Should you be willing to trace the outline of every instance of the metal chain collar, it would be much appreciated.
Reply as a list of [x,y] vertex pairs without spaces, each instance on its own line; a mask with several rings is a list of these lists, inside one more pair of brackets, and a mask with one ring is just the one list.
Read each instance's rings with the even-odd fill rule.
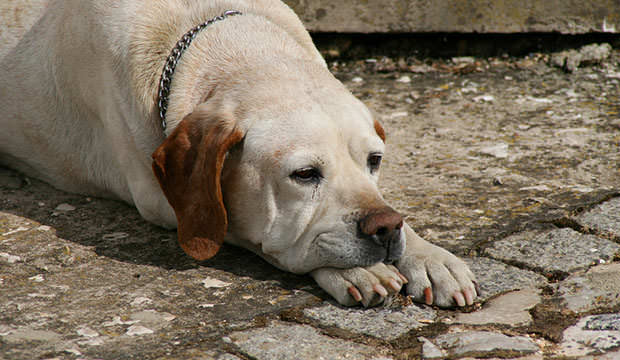
[[241,12],[234,10],[228,10],[218,16],[204,22],[193,28],[183,35],[172,50],[163,68],[159,84],[158,103],[159,113],[163,130],[166,131],[167,123],[165,118],[168,106],[170,92],[172,79],[177,64],[183,53],[189,46],[199,32],[208,26],[217,21],[223,20],[230,16],[241,15]]

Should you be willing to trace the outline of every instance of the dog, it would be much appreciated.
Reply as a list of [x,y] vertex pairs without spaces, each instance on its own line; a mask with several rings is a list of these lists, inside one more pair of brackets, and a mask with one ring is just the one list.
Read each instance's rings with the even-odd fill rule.
[[213,257],[224,242],[247,248],[282,270],[309,275],[342,305],[375,306],[402,289],[416,301],[446,307],[472,305],[477,295],[475,277],[461,259],[419,237],[383,199],[376,185],[385,148],[385,131],[369,110],[332,75],[299,19],[289,7],[277,0],[51,0],[36,23],[4,53],[0,83],[0,163],[66,191],[121,200],[135,206],[145,220],[167,228],[177,228],[178,242],[188,255],[201,261]]

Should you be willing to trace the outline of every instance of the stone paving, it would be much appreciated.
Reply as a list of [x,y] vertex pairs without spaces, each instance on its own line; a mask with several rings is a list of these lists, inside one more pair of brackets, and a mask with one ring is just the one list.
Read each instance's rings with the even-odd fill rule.
[[399,295],[381,306],[369,309],[339,307],[307,277],[280,272],[246,251],[227,246],[214,259],[200,263],[186,257],[176,244],[176,234],[147,224],[132,208],[117,202],[64,193],[0,167],[0,359],[446,359],[620,359],[620,105],[620,54],[614,50],[603,62],[576,69],[571,73],[554,66],[545,54],[513,59],[455,59],[449,60],[373,59],[329,65],[350,89],[373,109],[388,131],[388,150],[381,184],[386,197],[421,235],[460,254],[476,273],[482,293],[476,304],[463,310],[440,309],[413,303]]

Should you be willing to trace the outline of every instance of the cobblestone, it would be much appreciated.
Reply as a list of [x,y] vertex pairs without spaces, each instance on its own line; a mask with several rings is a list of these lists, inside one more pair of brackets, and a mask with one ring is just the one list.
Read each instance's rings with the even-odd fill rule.
[[620,307],[620,263],[605,265],[600,265],[591,269],[584,274],[576,274],[561,282],[559,288],[559,295],[566,303],[569,310],[579,313],[586,313],[600,309]]
[[618,197],[610,200],[599,205],[593,209],[582,214],[577,217],[576,220],[580,225],[588,229],[592,229],[601,234],[620,239],[620,197]]
[[474,258],[466,258],[464,259],[476,276],[481,290],[480,301],[484,301],[488,299],[499,295],[508,292],[521,289],[542,287],[548,284],[546,278],[534,272],[517,268],[499,261],[484,257],[478,257]]
[[514,326],[526,326],[531,323],[532,318],[528,311],[541,301],[538,290],[531,288],[508,293],[488,301],[484,308],[478,311],[470,313],[459,313],[456,317],[456,323],[472,325],[483,325],[494,324]]
[[488,357],[492,356],[509,357],[514,357],[538,352],[540,349],[532,340],[527,337],[521,336],[515,336],[511,337],[499,333],[484,331],[466,331],[441,335],[434,340],[435,344],[442,349],[446,357],[454,357],[458,358],[467,356],[474,357]]
[[239,347],[242,353],[259,360],[312,360],[322,357],[326,359],[389,359],[372,347],[351,342],[331,338],[321,334],[315,329],[306,325],[296,325],[278,322],[274,322],[267,327],[240,332],[236,332],[230,335],[233,344]]
[[386,340],[392,340],[408,332],[413,329],[417,329],[428,324],[433,322],[437,316],[436,311],[427,307],[415,305],[397,309],[384,308],[362,309],[347,309],[328,303],[320,307],[307,309],[304,310],[304,315],[318,322],[322,327],[331,326],[350,331],[354,333],[368,335]]
[[598,264],[613,259],[620,251],[620,246],[613,242],[591,235],[585,235],[569,228],[563,228],[542,232],[529,232],[521,233],[493,243],[493,245],[485,250],[488,255],[498,260],[521,264],[530,269],[534,269],[545,274],[559,273],[564,274],[586,269],[593,264]]
[[612,351],[601,354],[590,356],[583,356],[578,359],[582,360],[615,360],[620,359],[620,351]]
[[620,314],[617,313],[613,314],[607,314],[590,316],[583,318],[575,325],[565,330],[563,342],[560,347],[560,354],[567,356],[580,356],[605,353],[606,351],[613,350],[620,348]]

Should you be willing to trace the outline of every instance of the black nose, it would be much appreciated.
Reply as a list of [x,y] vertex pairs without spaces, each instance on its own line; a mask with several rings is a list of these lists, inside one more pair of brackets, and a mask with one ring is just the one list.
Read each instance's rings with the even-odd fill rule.
[[376,243],[388,249],[389,250],[400,238],[400,232],[403,224],[403,220],[402,216],[390,207],[384,207],[370,212],[365,216],[359,220],[359,228],[362,234],[370,238]]

